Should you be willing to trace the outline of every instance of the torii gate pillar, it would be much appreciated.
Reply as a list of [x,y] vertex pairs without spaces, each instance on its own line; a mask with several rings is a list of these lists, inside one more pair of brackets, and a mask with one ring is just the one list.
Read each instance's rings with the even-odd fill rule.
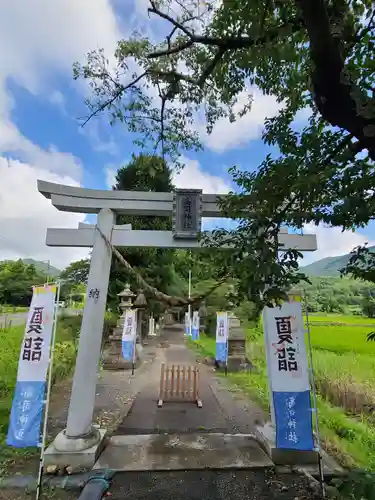
[[[96,392],[98,365],[100,358],[103,325],[106,305],[112,254],[100,233],[96,230],[95,234],[88,278],[86,297],[79,341],[79,345],[74,375],[66,430],[62,431],[56,438],[52,445],[46,450],[45,461],[56,466],[61,459],[70,465],[74,466],[79,452],[79,466],[92,467],[101,449],[100,445],[103,441],[105,432],[92,427]],[[110,242],[116,214],[110,209],[101,209],[97,218],[97,226]]]

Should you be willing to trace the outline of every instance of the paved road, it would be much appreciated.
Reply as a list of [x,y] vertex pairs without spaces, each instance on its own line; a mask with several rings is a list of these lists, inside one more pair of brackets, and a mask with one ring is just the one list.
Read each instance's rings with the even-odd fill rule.
[[9,324],[11,321],[13,326],[21,325],[25,323],[27,318],[27,312],[18,312],[20,313],[5,314],[1,314],[0,317],[0,325],[2,325]]
[[[0,314],[0,326],[10,322],[11,321],[13,326],[17,326],[26,323],[28,313],[26,312],[20,312],[18,313]],[[73,316],[78,314],[81,312],[76,310],[70,309],[63,309],[65,310],[60,310],[60,314],[63,311],[65,315],[69,315]]]
[[322,498],[309,488],[307,479],[296,474],[280,474],[271,469],[264,470],[253,470],[189,471],[124,473],[117,473],[114,478],[113,486],[110,490],[112,500],[225,500],[229,499],[235,500],[313,500]]

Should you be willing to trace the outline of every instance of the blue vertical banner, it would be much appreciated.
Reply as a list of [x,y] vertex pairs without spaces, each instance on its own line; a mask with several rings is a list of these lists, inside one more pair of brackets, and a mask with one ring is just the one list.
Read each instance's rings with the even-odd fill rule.
[[33,288],[33,294],[25,329],[19,361],[16,385],[13,399],[7,436],[6,441],[7,445],[19,448],[41,446],[41,427],[45,405],[45,398],[47,382],[47,374],[50,361],[50,354],[53,326],[55,315],[56,285],[46,285]]
[[227,364],[228,354],[228,339],[229,333],[228,312],[217,312],[216,338],[216,360]]
[[268,365],[269,380],[272,396],[276,429],[276,448],[294,449],[304,451],[314,450],[314,445],[309,375],[302,310],[301,302],[284,302],[281,307],[265,308],[263,312],[263,322],[266,345],[268,352]]
[[137,325],[136,310],[130,309],[126,309],[123,329],[122,336],[122,353],[124,360],[134,362]]
[[185,315],[185,336],[190,336],[191,334],[191,320],[190,316],[188,312],[186,312]]
[[192,325],[192,339],[196,341],[199,340],[200,319],[198,310],[193,312]]

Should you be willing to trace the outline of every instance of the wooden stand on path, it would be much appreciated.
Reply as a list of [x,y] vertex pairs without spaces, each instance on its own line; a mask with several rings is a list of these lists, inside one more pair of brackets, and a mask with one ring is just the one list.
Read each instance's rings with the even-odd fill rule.
[[199,396],[199,390],[200,374],[198,366],[185,366],[175,365],[169,366],[162,363],[161,367],[160,384],[160,390],[158,403],[158,407],[162,407],[164,402],[193,402],[197,404],[198,408],[202,408],[202,402]]

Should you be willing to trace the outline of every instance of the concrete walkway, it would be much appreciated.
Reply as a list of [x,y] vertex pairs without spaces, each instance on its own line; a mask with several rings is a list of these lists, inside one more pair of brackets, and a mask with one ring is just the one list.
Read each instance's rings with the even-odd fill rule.
[[254,414],[239,408],[231,394],[226,390],[221,393],[213,376],[207,367],[201,365],[200,391],[203,407],[199,408],[193,403],[184,402],[178,403],[166,402],[161,409],[157,407],[161,363],[191,365],[196,364],[196,356],[185,346],[183,326],[178,325],[164,329],[160,338],[151,340],[148,349],[154,344],[155,358],[147,373],[148,382],[137,395],[130,410],[117,429],[96,465],[97,468],[108,467],[124,471],[198,469],[217,468],[246,468],[269,467],[273,464],[261,448],[255,438],[255,424],[259,417],[259,409],[254,408]]
[[236,401],[233,396],[214,376],[211,368],[200,364],[200,395],[204,406],[200,410],[194,403],[167,403],[161,408],[157,408],[157,403],[159,392],[160,370],[161,363],[193,365],[196,363],[196,354],[185,346],[183,325],[176,325],[172,327],[165,328],[158,340],[151,340],[163,346],[156,349],[153,365],[149,373],[148,382],[137,396],[131,409],[118,429],[116,434],[177,433],[205,432],[240,433],[252,433],[263,416],[262,411],[257,407],[249,402],[244,407],[244,402]]

